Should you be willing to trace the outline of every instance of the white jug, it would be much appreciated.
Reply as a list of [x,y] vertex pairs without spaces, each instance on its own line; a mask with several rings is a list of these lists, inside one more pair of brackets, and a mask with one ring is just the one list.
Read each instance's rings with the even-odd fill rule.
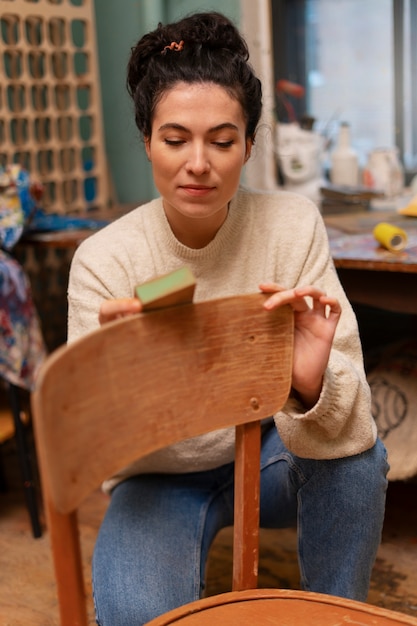
[[374,150],[369,154],[367,163],[363,172],[363,184],[373,189],[384,192],[387,197],[392,197],[401,194],[404,187],[404,172],[398,154],[398,148],[379,148]]

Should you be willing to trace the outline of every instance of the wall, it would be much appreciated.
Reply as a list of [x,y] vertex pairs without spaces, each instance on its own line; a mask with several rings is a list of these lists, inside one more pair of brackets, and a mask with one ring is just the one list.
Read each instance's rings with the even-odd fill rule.
[[96,22],[105,140],[109,171],[110,183],[113,187],[113,195],[116,201],[123,203],[143,202],[156,195],[152,180],[150,167],[145,155],[141,139],[134,123],[133,109],[125,88],[126,66],[131,48],[144,33],[156,27],[159,22],[173,21],[192,11],[216,10],[224,12],[238,24],[240,15],[239,0],[229,0],[226,8],[224,0],[95,0]]

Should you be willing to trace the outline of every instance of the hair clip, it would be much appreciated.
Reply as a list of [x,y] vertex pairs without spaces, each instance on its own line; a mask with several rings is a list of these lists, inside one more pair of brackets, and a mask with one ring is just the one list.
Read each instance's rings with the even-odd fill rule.
[[166,54],[168,50],[176,51],[180,51],[183,49],[184,45],[184,41],[182,39],[179,43],[175,42],[171,42],[171,44],[164,47],[162,51],[161,50],[161,54]]

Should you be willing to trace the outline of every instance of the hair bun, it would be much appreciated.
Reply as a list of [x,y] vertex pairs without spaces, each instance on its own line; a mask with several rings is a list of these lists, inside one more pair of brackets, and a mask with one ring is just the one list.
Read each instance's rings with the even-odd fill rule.
[[249,55],[247,44],[237,28],[230,19],[217,12],[193,13],[177,22],[165,25],[159,24],[155,30],[144,35],[132,49],[127,70],[127,87],[135,106],[135,117],[136,123],[143,137],[150,137],[153,114],[157,103],[162,94],[178,83],[212,83],[222,86],[238,100],[242,107],[247,124],[246,134],[254,140],[256,127],[260,117],[262,104],[262,90],[261,85],[248,61]]
[[172,41],[184,40],[184,46],[188,45],[192,45],[214,49],[224,48],[229,50],[231,54],[240,56],[246,61],[249,57],[249,52],[246,44],[234,25],[230,20],[220,13],[212,12],[210,13],[202,13],[196,14],[184,19],[177,23],[166,26],[166,31],[168,38]]

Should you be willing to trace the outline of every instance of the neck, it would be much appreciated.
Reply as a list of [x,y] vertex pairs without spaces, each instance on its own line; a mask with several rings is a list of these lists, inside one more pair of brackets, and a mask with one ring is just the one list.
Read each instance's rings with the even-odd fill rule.
[[176,213],[174,220],[172,215],[164,208],[166,216],[171,229],[174,235],[181,244],[193,249],[201,249],[208,245],[215,237],[217,233],[225,221],[228,213],[228,207],[224,211],[220,211],[214,215],[206,218],[196,218],[186,216]]

